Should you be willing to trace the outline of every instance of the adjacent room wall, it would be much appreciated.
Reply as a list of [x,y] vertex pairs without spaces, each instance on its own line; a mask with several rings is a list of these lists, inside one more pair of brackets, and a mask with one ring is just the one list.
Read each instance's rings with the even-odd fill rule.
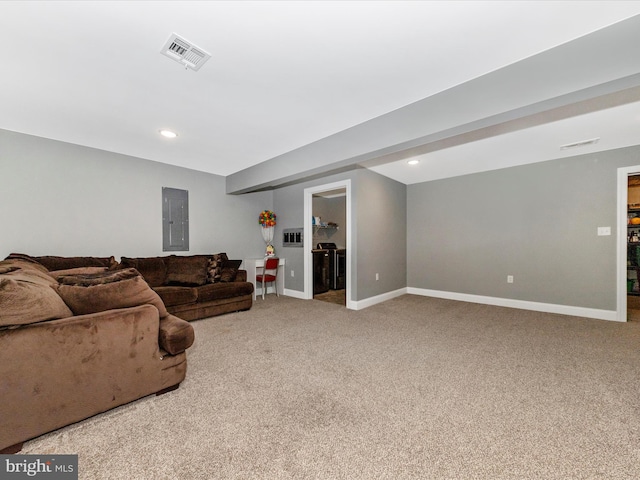
[[314,229],[313,242],[314,246],[321,242],[328,242],[335,243],[338,248],[346,248],[346,196],[342,196],[329,198],[314,196],[313,201],[313,215],[321,217],[323,223],[332,222],[339,226],[336,228],[322,228]]
[[[408,287],[606,310],[616,310],[616,239],[617,167],[640,165],[640,146],[621,149],[412,185],[408,186]],[[611,226],[612,236],[597,236],[598,226]],[[515,276],[512,284],[507,284],[507,275]]]
[[[238,196],[225,195],[225,178],[209,174],[142,159],[4,130],[0,130],[0,209],[1,215],[0,258],[5,258],[11,251],[35,255],[142,256],[227,252],[231,258],[255,257],[263,254],[264,246],[257,221],[259,211],[272,208],[272,191]],[[190,252],[162,252],[162,227],[161,190],[163,186],[188,190],[190,213]]]

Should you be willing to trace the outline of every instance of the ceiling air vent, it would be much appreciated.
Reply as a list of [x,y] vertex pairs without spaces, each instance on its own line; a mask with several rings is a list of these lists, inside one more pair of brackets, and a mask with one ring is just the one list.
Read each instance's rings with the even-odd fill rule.
[[195,46],[185,39],[173,33],[162,48],[161,53],[186,67],[196,71],[212,56],[202,49]]

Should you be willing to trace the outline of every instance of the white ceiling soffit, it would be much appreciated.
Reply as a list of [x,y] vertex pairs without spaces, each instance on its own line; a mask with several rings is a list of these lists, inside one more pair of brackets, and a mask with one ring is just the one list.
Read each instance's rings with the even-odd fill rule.
[[187,68],[191,69],[195,71],[199,70],[212,56],[204,50],[195,46],[190,42],[177,34],[173,33],[165,43],[161,50],[162,54],[183,65]]

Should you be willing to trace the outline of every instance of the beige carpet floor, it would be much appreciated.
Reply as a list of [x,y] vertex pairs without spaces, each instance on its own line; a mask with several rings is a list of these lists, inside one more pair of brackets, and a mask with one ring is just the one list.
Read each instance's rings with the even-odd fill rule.
[[196,331],[196,343],[189,351],[189,372],[180,389],[157,398],[153,395],[26,443],[22,453],[79,454],[80,479],[624,479],[637,479],[640,474],[640,324],[602,321],[406,295],[360,311],[351,311],[335,304],[272,296],[256,301],[251,311],[192,322]]

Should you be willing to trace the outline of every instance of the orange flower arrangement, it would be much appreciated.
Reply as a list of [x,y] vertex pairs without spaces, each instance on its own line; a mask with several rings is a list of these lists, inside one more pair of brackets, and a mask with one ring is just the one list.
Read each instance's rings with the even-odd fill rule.
[[272,227],[276,226],[276,214],[269,210],[265,210],[260,213],[259,218],[259,223],[263,228]]

